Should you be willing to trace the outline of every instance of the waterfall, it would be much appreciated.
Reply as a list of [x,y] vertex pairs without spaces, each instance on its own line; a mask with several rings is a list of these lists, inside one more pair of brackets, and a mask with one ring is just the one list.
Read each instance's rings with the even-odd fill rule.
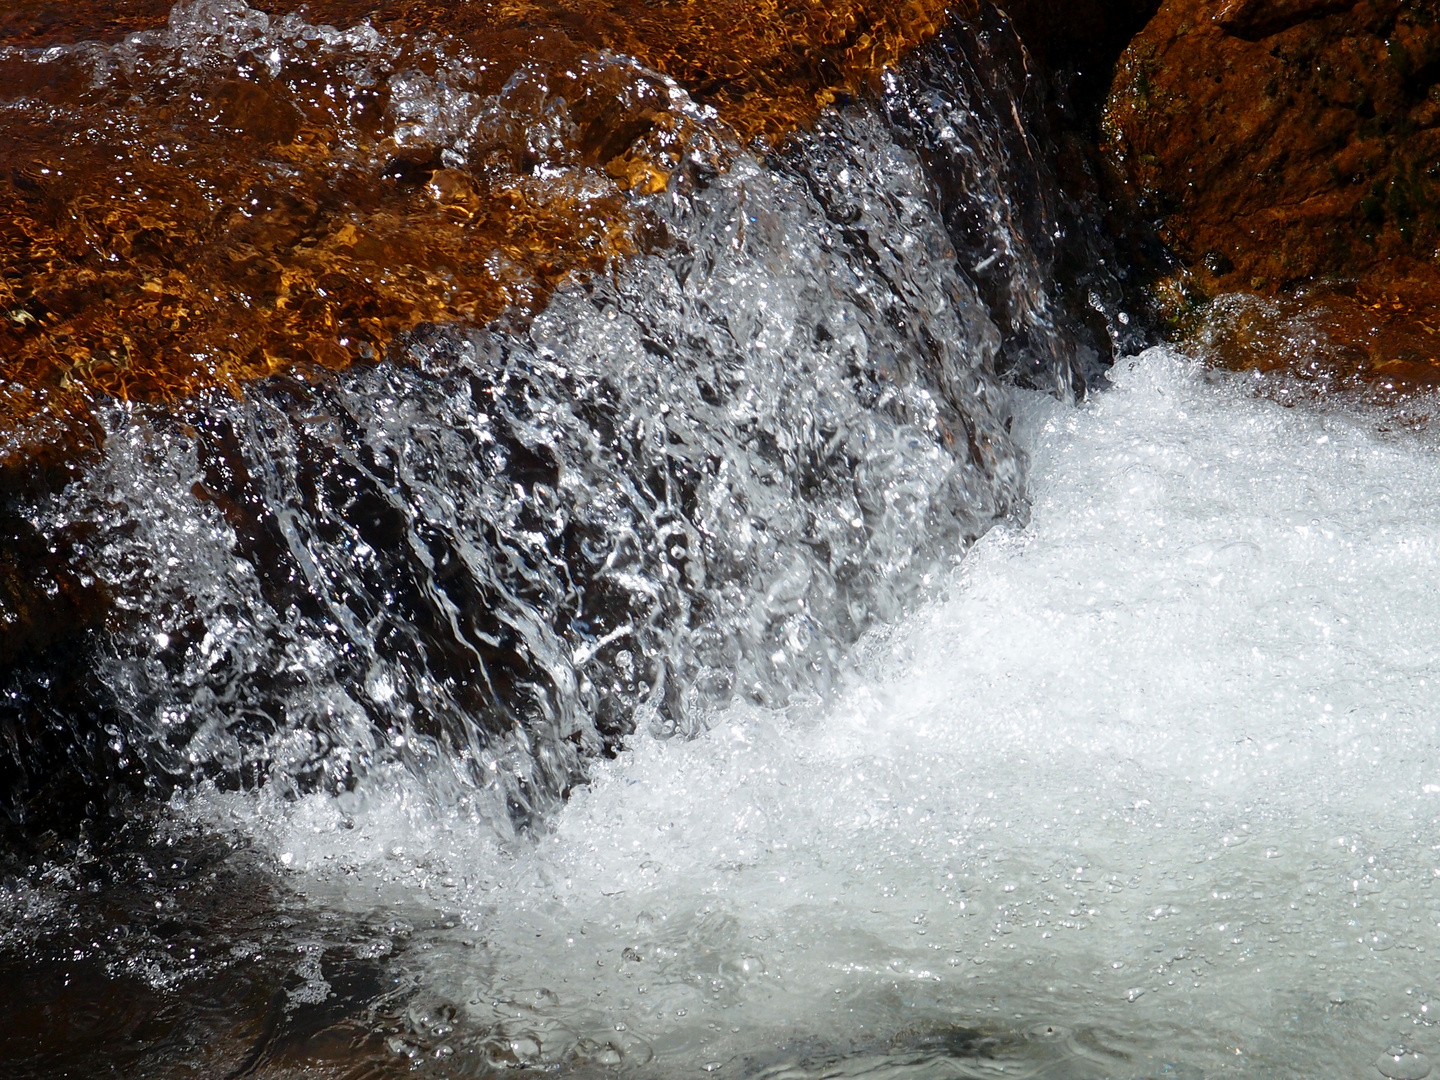
[[834,109],[773,151],[749,150],[671,80],[618,55],[593,54],[562,75],[540,62],[519,69],[490,97],[472,91],[464,49],[434,42],[425,61],[365,26],[343,33],[289,16],[272,21],[236,2],[178,4],[166,30],[44,61],[135,85],[180,70],[220,83],[321,50],[326,76],[389,89],[383,135],[409,157],[443,163],[429,186],[464,192],[498,145],[529,147],[528,181],[583,188],[579,88],[666,117],[626,151],[636,159],[662,129],[675,170],[661,185],[633,184],[625,199],[638,249],[563,282],[538,312],[481,325],[426,323],[398,338],[388,361],[331,374],[313,367],[163,406],[100,400],[93,414],[99,448],[59,490],[20,491],[8,517],[104,610],[69,649],[25,655],[5,675],[6,809],[23,823],[60,788],[131,791],[152,801],[177,785],[343,791],[372,768],[401,761],[441,803],[466,799],[503,834],[542,820],[586,774],[586,762],[642,737],[696,734],[733,699],[777,706],[827,693],[857,639],[908,610],[996,520],[1024,512],[1024,456],[1009,434],[1013,382],[1073,397],[1122,341],[1119,282],[1091,272],[1079,317],[1053,274],[1068,228],[1092,246],[1098,231],[1050,175],[1037,92],[1015,31],[994,8],[950,28],[867,96]]
[[[1440,726],[1432,700],[1440,614],[1435,401],[1381,402],[1206,364],[1234,319],[1255,321],[1254,350],[1325,348],[1303,309],[1222,298],[1185,350],[1149,342],[1141,289],[1106,227],[1099,181],[1052,130],[1057,94],[999,7],[958,4],[945,26],[848,23],[839,51],[781,52],[777,70],[825,77],[784,88],[771,112],[736,110],[773,69],[676,80],[659,60],[593,43],[570,1],[443,7],[465,34],[406,0],[345,28],[227,0],[182,0],[162,23],[108,42],[0,47],[0,130],[17,133],[0,251],[28,244],[2,281],[13,354],[0,355],[0,980],[0,1076],[69,1075],[743,1077],[1383,1077],[1423,1080],[1435,1055]],[[920,45],[860,76],[844,63],[898,41]],[[783,10],[791,30],[828,7]],[[652,21],[696,6],[644,4]]]

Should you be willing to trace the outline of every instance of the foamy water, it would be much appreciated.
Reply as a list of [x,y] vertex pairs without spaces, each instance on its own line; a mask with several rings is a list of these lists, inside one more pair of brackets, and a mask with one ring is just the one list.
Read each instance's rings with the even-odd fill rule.
[[1078,409],[1038,397],[1022,402],[1020,436],[1033,453],[1030,523],[990,532],[934,600],[861,650],[847,688],[834,701],[780,713],[736,707],[705,736],[686,742],[640,738],[571,799],[537,845],[500,848],[481,822],[435,812],[401,777],[375,777],[357,793],[279,808],[206,795],[189,806],[209,822],[221,813],[258,838],[299,889],[330,910],[417,912],[434,924],[395,961],[415,984],[410,1035],[391,1046],[443,1070],[467,1060],[719,1075],[1376,1076],[1418,1076],[1440,1049],[1430,992],[1440,987],[1440,725],[1434,701],[1440,621],[1440,463],[1432,436],[1384,432],[1374,416],[1285,408],[1182,356],[1155,349],[1116,368],[1114,387]]

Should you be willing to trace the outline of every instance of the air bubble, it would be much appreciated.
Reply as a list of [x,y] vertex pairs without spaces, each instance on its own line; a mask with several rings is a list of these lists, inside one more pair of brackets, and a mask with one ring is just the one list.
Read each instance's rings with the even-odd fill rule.
[[1392,1080],[1422,1080],[1431,1073],[1431,1064],[1424,1055],[1400,1045],[1395,1045],[1387,1049],[1376,1059],[1375,1066],[1381,1073]]

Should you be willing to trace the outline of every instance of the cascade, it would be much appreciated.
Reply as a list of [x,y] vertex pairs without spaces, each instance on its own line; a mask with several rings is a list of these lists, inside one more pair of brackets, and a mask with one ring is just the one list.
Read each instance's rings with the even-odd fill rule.
[[[953,27],[879,87],[759,158],[673,81],[613,53],[520,67],[490,96],[474,87],[476,58],[436,40],[423,56],[365,26],[344,33],[291,16],[272,22],[239,2],[177,4],[166,30],[135,35],[108,51],[19,58],[31,67],[84,65],[139,92],[159,78],[230,90],[237,78],[308,104],[314,71],[346,81],[350,99],[383,81],[389,97],[379,135],[352,116],[333,138],[355,144],[348,165],[395,171],[435,162],[426,189],[442,210],[435,232],[476,215],[495,156],[524,147],[524,176],[594,208],[624,195],[633,252],[559,284],[540,310],[490,323],[425,322],[395,338],[390,361],[331,373],[314,366],[179,402],[99,399],[88,421],[101,448],[58,490],[22,491],[9,515],[34,548],[63,553],[57,571],[104,609],[58,669],[51,649],[10,666],[6,723],[21,745],[6,766],[10,814],[23,819],[30,799],[50,810],[55,788],[120,783],[152,799],[194,782],[339,791],[372,766],[400,758],[444,800],[467,799],[502,832],[556,806],[596,754],[613,753],[634,730],[692,734],[735,696],[775,705],[825,690],[859,635],[903,611],[976,537],[1023,502],[1023,455],[1010,438],[1007,382],[1077,393],[1123,335],[1118,281],[1096,272],[1084,285],[1096,330],[1071,314],[1052,272],[1067,227],[1095,230],[1056,187],[1024,115],[1036,113],[1019,40],[998,11]],[[669,179],[608,192],[583,162],[602,122],[638,170],[669,163]],[[515,295],[538,287],[524,268],[496,280]],[[134,123],[159,123],[142,104]],[[298,305],[275,300],[276,319]]]
[[1051,131],[1053,94],[1005,13],[991,4],[795,7],[786,26],[816,51],[763,50],[740,72],[727,35],[690,4],[668,43],[638,7],[585,18],[575,4],[457,5],[449,28],[422,4],[327,2],[283,13],[233,0],[183,0],[120,38],[0,45],[0,116],[28,157],[13,170],[11,353],[0,362],[0,632],[0,971],[29,990],[0,1006],[0,1077],[118,1068],[124,1075],[569,1075],[1186,1077],[1428,1074],[1437,1045],[1429,968],[1437,939],[1434,668],[1437,462],[1427,400],[1399,412],[1353,396],[1318,399],[1282,376],[1226,374],[1149,339],[1134,273]]

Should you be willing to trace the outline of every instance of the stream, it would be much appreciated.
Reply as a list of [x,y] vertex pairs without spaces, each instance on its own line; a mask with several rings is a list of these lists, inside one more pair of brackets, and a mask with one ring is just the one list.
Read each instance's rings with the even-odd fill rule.
[[[1427,398],[1396,403],[1209,364],[1203,346],[1151,346],[1094,206],[1056,183],[1019,43],[1001,14],[956,22],[880,82],[772,147],[746,141],[673,80],[611,51],[522,67],[490,90],[462,44],[268,18],[236,0],[199,0],[117,45],[0,54],[16,70],[95,70],[64,109],[22,80],[3,108],[26,117],[118,108],[126,132],[181,124],[140,92],[157,70],[195,90],[249,79],[313,105],[313,70],[389,102],[337,139],[348,175],[428,175],[402,205],[474,223],[476,192],[505,171],[626,220],[635,244],[542,287],[519,262],[496,275],[510,306],[493,320],[440,309],[362,363],[304,366],[234,386],[189,375],[179,399],[96,394],[93,451],[59,483],[6,493],[5,521],[59,561],[100,614],[57,646],[14,647],[0,676],[0,776],[9,845],[0,866],[0,975],[20,991],[0,999],[0,1076],[625,1077],[1422,1078],[1440,1051],[1440,714],[1433,706],[1440,632],[1440,453]],[[607,94],[647,121],[624,160],[669,163],[622,185],[576,103]],[[335,213],[378,230],[363,199]],[[310,182],[276,157],[269,182]],[[469,270],[444,267],[451,304]]]

